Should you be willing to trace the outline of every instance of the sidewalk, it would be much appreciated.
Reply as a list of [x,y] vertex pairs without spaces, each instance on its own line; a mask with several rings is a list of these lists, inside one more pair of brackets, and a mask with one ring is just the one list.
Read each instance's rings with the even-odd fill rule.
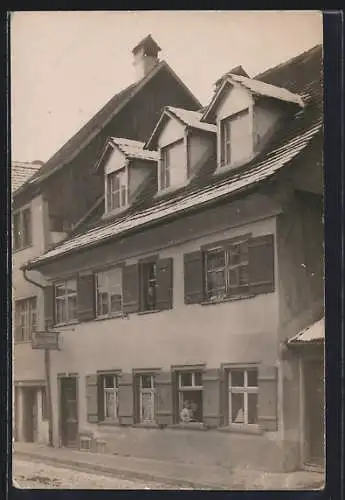
[[272,473],[250,470],[240,470],[230,471],[222,467],[167,462],[156,460],[106,454],[100,454],[63,448],[51,448],[44,445],[29,443],[15,443],[13,459],[18,458],[34,460],[57,466],[62,466],[77,470],[86,471],[126,478],[135,478],[150,481],[161,482],[178,486],[188,486],[195,489],[248,490],[252,489],[267,490],[280,490],[284,489],[303,490],[313,490],[322,488],[324,483],[324,477],[322,473],[306,471],[299,471],[292,473]]

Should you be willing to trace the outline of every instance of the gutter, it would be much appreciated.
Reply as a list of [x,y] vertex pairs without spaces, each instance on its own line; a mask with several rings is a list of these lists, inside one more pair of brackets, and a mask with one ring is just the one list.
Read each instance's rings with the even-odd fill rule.
[[26,272],[28,271],[26,270],[30,270],[30,268],[26,266],[28,265],[24,265],[20,267],[20,270],[22,270],[24,279],[31,284],[32,284],[38,287],[43,290],[46,288],[45,286],[41,284],[36,282],[27,276]]

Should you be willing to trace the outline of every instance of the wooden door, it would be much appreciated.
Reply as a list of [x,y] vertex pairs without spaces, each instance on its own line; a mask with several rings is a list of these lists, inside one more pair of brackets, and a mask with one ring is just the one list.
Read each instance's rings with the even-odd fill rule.
[[60,379],[60,423],[61,427],[60,432],[62,445],[65,446],[72,447],[76,446],[78,431],[78,416],[77,393],[77,377],[65,377]]
[[305,362],[305,367],[304,371],[305,375],[306,422],[306,435],[308,447],[307,462],[311,464],[320,465],[324,465],[324,456],[325,452],[324,439],[324,432],[325,428],[324,421],[324,406],[325,402],[324,393],[324,374],[323,359],[309,360]]
[[26,388],[24,391],[24,435],[25,441],[30,442],[34,442],[36,437],[37,427],[37,390],[33,388]]

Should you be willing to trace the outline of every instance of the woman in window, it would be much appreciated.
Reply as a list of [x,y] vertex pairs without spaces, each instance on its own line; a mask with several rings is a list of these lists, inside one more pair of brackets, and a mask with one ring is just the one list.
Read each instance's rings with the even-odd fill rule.
[[192,419],[192,410],[191,410],[189,401],[184,401],[182,411],[181,409],[180,415],[180,419],[182,423],[190,422]]

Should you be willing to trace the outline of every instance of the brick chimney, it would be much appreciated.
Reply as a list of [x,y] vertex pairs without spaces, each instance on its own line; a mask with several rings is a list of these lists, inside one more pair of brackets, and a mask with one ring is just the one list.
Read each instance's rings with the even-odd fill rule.
[[137,81],[141,80],[144,77],[159,63],[158,52],[162,50],[155,41],[150,34],[143,39],[134,47],[132,51],[134,58],[133,64],[135,68],[136,78]]

